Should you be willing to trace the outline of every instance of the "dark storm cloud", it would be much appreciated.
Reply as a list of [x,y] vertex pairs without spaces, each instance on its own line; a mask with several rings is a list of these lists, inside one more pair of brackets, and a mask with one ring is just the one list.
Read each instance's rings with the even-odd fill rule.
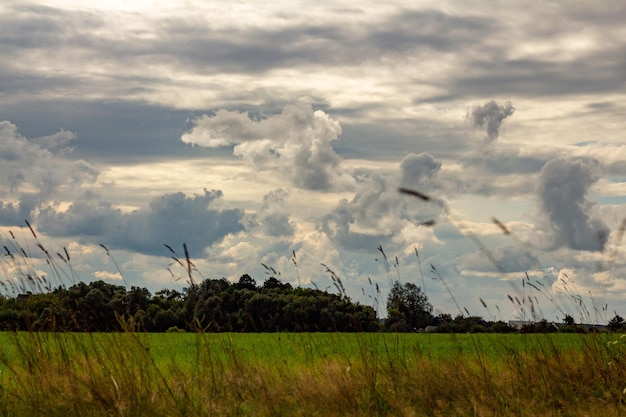
[[51,207],[42,210],[36,221],[39,230],[51,236],[74,237],[82,238],[90,242],[105,244],[111,249],[126,249],[153,255],[167,255],[163,245],[167,244],[173,247],[181,247],[183,243],[187,244],[192,255],[199,256],[204,253],[204,249],[221,240],[226,236],[243,230],[243,212],[238,209],[228,209],[220,208],[221,191],[217,190],[208,191],[204,190],[204,194],[188,197],[182,193],[167,194],[152,200],[149,205],[130,213],[124,213],[107,202],[86,199],[73,203],[65,212],[59,212]]
[[493,100],[481,106],[474,106],[468,116],[474,127],[480,128],[485,130],[487,134],[486,143],[490,143],[496,140],[499,136],[499,129],[504,120],[512,115],[515,110],[511,103],[509,102],[502,106],[499,105]]
[[595,204],[586,199],[587,192],[592,185],[600,179],[600,167],[598,161],[586,159],[561,158],[550,161],[542,168],[538,190],[538,198],[539,206],[548,230],[549,246],[555,248],[564,246],[573,249],[591,251],[603,250],[608,238],[609,230],[602,220],[594,212]]

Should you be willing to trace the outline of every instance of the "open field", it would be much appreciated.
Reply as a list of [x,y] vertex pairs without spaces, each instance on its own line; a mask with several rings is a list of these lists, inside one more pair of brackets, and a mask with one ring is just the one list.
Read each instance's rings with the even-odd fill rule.
[[192,362],[193,354],[199,349],[210,349],[215,359],[226,360],[234,351],[241,359],[269,365],[281,362],[293,365],[313,365],[328,358],[348,362],[360,359],[364,349],[381,359],[396,359],[418,357],[438,361],[452,360],[459,356],[475,355],[478,351],[486,360],[497,361],[514,352],[525,353],[553,348],[561,352],[582,351],[588,335],[574,334],[547,335],[541,334],[477,334],[395,333],[391,334],[383,333],[212,333],[208,334],[188,333],[118,333],[108,334],[68,333],[62,334],[21,332],[16,334],[10,333],[0,333],[0,343],[5,347],[4,356],[11,360],[19,360],[17,344],[37,342],[46,346],[46,350],[55,349],[61,339],[76,347],[88,344],[97,351],[111,349],[121,343],[138,343],[148,348],[156,363],[163,367],[172,364],[183,366]]
[[77,333],[1,333],[0,338],[3,348],[0,358],[0,414],[10,416],[53,415],[74,416],[106,416],[313,415],[328,416],[387,415],[532,416],[540,414],[551,416],[622,415],[626,410],[622,404],[626,385],[626,338],[608,334],[502,335],[471,334],[453,335],[432,334],[330,333],[207,334]]

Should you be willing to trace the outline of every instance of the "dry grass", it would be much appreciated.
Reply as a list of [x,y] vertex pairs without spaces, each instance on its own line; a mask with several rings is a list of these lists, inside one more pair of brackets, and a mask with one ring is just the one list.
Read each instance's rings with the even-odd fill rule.
[[[272,363],[249,354],[242,354],[235,346],[223,341],[217,347],[213,338],[198,336],[198,343],[188,357],[191,363],[157,364],[147,346],[138,335],[131,333],[96,335],[17,333],[12,338],[11,357],[0,353],[0,413],[7,416],[273,416],[549,416],[619,416],[625,411],[623,390],[626,385],[626,348],[624,340],[605,335],[587,335],[582,349],[557,349],[546,337],[544,345],[521,352],[501,345],[499,357],[486,359],[475,350],[461,351],[444,359],[435,359],[418,351],[380,353],[378,343],[386,343],[381,335],[364,334],[359,339],[360,356],[353,358],[340,354],[295,364],[287,360]],[[214,355],[217,349],[226,350],[226,357]]]
[[[199,334],[195,345],[184,355],[186,362],[158,362],[140,334],[130,331],[122,333],[89,335],[61,333],[13,333],[0,353],[0,414],[4,416],[103,416],[261,416],[520,416],[622,416],[626,411],[626,340],[609,335],[585,335],[585,345],[576,349],[558,348],[547,335],[540,346],[534,345],[522,350],[503,344],[495,347],[498,355],[486,355],[483,336],[472,335],[472,348],[434,358],[417,347],[411,351],[395,349],[382,334],[361,334],[357,340],[359,354],[355,357],[342,353],[338,343],[336,355],[319,356],[312,345],[315,335],[303,335],[298,349],[306,353],[306,360],[293,362],[285,348],[284,358],[273,362],[243,352],[225,338],[215,339]],[[7,262],[0,264],[6,270],[17,261],[22,279],[4,285],[11,293],[48,291],[51,283],[36,275],[36,270],[20,245],[16,242],[11,248],[5,247]],[[62,266],[40,245],[53,270],[50,276],[60,282],[75,279],[68,252],[59,256]],[[189,283],[193,284],[194,267],[185,248],[185,259],[179,262],[185,269]],[[339,292],[345,293],[339,277],[327,268]],[[402,188],[403,192],[429,202],[430,197]],[[62,265],[67,265],[70,274],[63,273]],[[506,235],[508,230],[496,223]]]

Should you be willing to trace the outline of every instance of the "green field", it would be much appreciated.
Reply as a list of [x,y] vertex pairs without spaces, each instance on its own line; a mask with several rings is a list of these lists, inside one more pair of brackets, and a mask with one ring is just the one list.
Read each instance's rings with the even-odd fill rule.
[[16,346],[34,344],[45,345],[44,350],[51,352],[61,346],[86,347],[100,353],[128,344],[144,346],[157,365],[165,370],[170,366],[191,365],[199,352],[209,352],[213,360],[226,361],[234,355],[241,360],[266,365],[281,363],[300,366],[313,366],[322,361],[331,359],[347,363],[360,360],[365,353],[381,360],[409,360],[417,358],[443,362],[462,357],[476,357],[496,362],[514,354],[540,352],[549,349],[559,353],[579,352],[583,350],[586,342],[590,339],[590,335],[572,334],[546,335],[542,334],[451,334],[421,333],[266,333],[101,333],[97,334],[81,333],[0,333],[0,342],[4,348],[4,355],[9,362],[19,361],[20,351]]
[[626,385],[626,338],[608,334],[508,334],[469,334],[289,333],[245,334],[232,333],[204,334],[180,333],[158,334],[136,333],[24,333],[0,333],[0,414],[4,416],[243,416],[301,415],[306,416],[390,415],[423,416],[563,416],[618,416],[626,412],[623,402]]

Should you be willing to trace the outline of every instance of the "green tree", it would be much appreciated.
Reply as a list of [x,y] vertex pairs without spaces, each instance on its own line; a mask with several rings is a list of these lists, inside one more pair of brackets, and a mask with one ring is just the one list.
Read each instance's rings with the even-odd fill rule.
[[387,309],[388,317],[385,323],[386,330],[397,331],[414,331],[426,327],[431,321],[433,308],[424,292],[421,288],[412,283],[406,283],[403,285],[396,281],[393,286],[387,298]]
[[247,274],[245,274],[240,277],[239,281],[235,284],[235,288],[240,290],[245,289],[247,289],[253,291],[257,289],[255,280]]
[[615,332],[620,330],[624,328],[624,319],[620,315],[616,313],[616,314],[608,323],[608,327],[610,331]]

